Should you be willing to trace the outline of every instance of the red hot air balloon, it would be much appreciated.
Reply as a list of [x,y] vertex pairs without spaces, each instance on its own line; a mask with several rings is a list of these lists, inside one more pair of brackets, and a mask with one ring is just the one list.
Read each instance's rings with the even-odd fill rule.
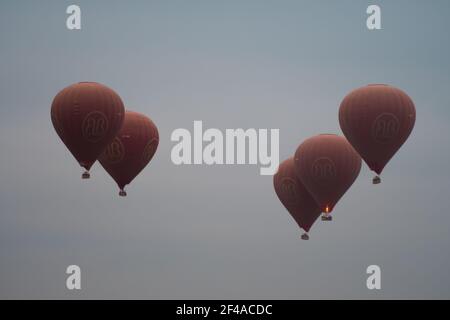
[[332,134],[322,134],[310,138],[306,140],[297,148],[294,161],[295,165],[295,172],[321,209],[325,214],[321,220],[331,220],[330,213],[336,204],[356,179],[361,169],[361,158],[348,142],[345,138]]
[[157,128],[153,122],[147,116],[131,111],[126,111],[124,123],[121,129],[116,137],[108,146],[98,159],[100,163],[116,182],[120,189],[119,196],[126,196],[124,189],[125,185],[129,184],[144,168],[150,162],[156,151],[159,141],[159,136]]
[[277,196],[288,211],[297,223],[305,232],[301,237],[304,241],[309,239],[308,233],[311,227],[320,215],[321,211],[315,201],[297,177],[295,173],[293,158],[289,158],[280,164],[279,168],[273,179],[274,186]]
[[82,167],[86,170],[82,176],[85,179],[89,178],[89,170],[98,157],[112,140],[118,132],[123,123],[124,115],[124,107],[121,99],[115,91],[101,84],[93,82],[81,82],[69,86],[65,88],[56,95],[52,103],[51,110],[51,119],[54,127],[58,135]]
[[[371,169],[380,175],[385,166],[407,139],[414,127],[416,114],[414,103],[408,95],[399,89],[391,86],[379,84],[374,84],[357,89],[353,91],[345,97],[340,106],[339,113],[339,120],[341,128],[345,136]],[[373,180],[374,185],[381,182],[380,176],[376,176]]]

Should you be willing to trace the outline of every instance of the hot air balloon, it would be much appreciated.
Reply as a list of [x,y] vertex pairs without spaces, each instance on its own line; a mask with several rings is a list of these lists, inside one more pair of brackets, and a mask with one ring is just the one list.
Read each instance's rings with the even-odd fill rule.
[[274,186],[277,196],[296,222],[305,232],[302,234],[301,239],[305,240],[309,239],[308,233],[311,227],[320,215],[321,211],[315,201],[297,177],[295,173],[293,158],[289,158],[280,164],[279,168],[273,179]]
[[98,157],[117,134],[123,122],[124,116],[124,107],[121,99],[118,94],[111,89],[101,84],[93,82],[81,82],[69,86],[65,88],[56,95],[52,103],[51,110],[51,119],[54,127],[58,135],[73,155],[80,165],[86,169],[81,178],[86,179],[90,177],[89,170]]
[[345,136],[359,154],[371,169],[377,173],[373,180],[374,185],[382,182],[379,176],[385,166],[407,139],[414,127],[416,114],[414,103],[408,95],[401,90],[388,85],[377,84],[373,84],[354,90],[345,97],[340,106],[339,113],[339,120],[341,128]]
[[123,125],[118,134],[99,157],[99,162],[115,181],[120,189],[119,196],[127,196],[124,187],[132,181],[144,168],[150,161],[155,154],[159,141],[159,136],[157,128],[153,122],[146,116],[136,112],[130,111],[126,111]]
[[336,204],[357,178],[361,167],[361,158],[345,138],[332,134],[322,134],[310,138],[306,140],[297,148],[294,159],[295,171],[297,176],[315,200],[324,214],[321,220],[332,220],[330,213]]

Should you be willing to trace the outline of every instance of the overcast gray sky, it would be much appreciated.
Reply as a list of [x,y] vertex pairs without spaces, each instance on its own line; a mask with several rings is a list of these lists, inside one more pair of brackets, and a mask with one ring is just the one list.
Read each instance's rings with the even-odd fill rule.
[[[313,298],[450,298],[449,217],[447,206],[450,184],[450,127],[450,88],[449,1],[356,1],[268,1],[193,1],[75,1],[82,9],[82,31],[70,31],[65,28],[66,8],[73,1],[0,1],[0,298],[231,298],[236,299],[257,298],[290,299]],[[315,222],[308,242],[299,240],[300,230],[278,200],[272,186],[272,177],[259,175],[259,166],[174,166],[170,159],[172,130],[182,127],[192,130],[193,120],[202,120],[204,128],[280,128],[280,160],[290,157],[303,139],[322,132],[340,133],[337,114],[340,101],[351,89],[370,83],[389,83],[405,90],[416,103],[417,121],[411,137],[383,171],[383,183],[375,188],[371,183],[372,174],[365,164],[357,181],[335,208],[333,223]],[[90,181],[80,180],[81,170],[54,131],[50,118],[50,104],[55,94],[66,85],[84,80],[101,82],[117,90],[128,108],[149,115],[159,127],[160,143],[155,158],[127,189],[128,198],[118,198],[115,182],[95,163]],[[65,268],[72,263],[81,266],[83,290],[75,292],[65,289]],[[382,31],[368,31],[365,26],[367,5],[375,3],[382,7]],[[367,291],[365,270],[370,263],[382,267],[381,291]]]

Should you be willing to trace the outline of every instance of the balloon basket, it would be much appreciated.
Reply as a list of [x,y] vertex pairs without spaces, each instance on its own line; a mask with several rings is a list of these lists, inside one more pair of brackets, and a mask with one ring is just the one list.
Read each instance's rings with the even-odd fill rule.
[[127,196],[127,195],[126,191],[122,190],[119,191],[119,196],[123,197]]
[[332,216],[328,215],[322,215],[321,218],[322,221],[332,221]]
[[372,182],[375,186],[375,184],[380,184],[381,182],[381,178],[379,176],[375,176],[372,181]]
[[309,235],[306,233],[305,233],[301,235],[301,239],[304,240],[309,240]]
[[90,179],[90,173],[87,171],[86,171],[82,174],[81,178],[84,179]]

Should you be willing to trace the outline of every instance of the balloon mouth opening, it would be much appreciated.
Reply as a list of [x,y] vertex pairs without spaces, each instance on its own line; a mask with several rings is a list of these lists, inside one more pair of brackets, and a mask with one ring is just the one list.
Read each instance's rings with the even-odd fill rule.
[[380,165],[380,163],[376,162],[369,162],[368,165],[371,171],[373,171],[376,175],[380,175],[383,170],[384,166]]
[[80,161],[78,162],[81,167],[85,169],[86,172],[88,172],[92,166],[93,164],[93,162],[87,161]]
[[83,179],[90,179],[90,174],[86,169],[85,173],[84,171],[81,177]]

